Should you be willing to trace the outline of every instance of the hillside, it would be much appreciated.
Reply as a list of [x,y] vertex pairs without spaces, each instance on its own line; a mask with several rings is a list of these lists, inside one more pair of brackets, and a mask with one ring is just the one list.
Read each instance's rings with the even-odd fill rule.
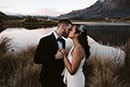
[[3,13],[1,12],[0,12],[0,18],[3,18],[7,16]]
[[130,0],[103,0],[105,1],[101,0],[98,0],[95,4],[87,8],[82,9],[78,10],[75,10],[66,14],[63,14],[57,17],[59,19],[64,18],[77,19],[81,19],[96,18],[107,18],[105,17],[112,18],[117,18],[126,17],[130,16]]
[[0,32],[1,32],[5,29],[9,27],[11,28],[12,27],[22,27],[30,29],[42,28],[42,27],[46,28],[44,27],[52,27],[57,25],[57,22],[52,20],[51,20],[50,16],[27,16],[29,15],[26,16],[22,15],[24,16],[14,15],[7,15],[0,11]]

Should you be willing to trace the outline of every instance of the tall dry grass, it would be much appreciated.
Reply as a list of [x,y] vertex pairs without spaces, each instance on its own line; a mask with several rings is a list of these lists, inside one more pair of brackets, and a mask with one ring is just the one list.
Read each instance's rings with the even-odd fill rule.
[[[35,49],[34,47],[29,47],[28,50],[22,51],[21,53],[13,55],[11,54],[3,54],[2,50],[0,53],[0,87],[41,87],[41,86],[38,80],[41,67],[41,65],[36,65],[33,60],[34,53]],[[86,62],[84,67],[84,71],[86,78],[86,87],[130,87],[130,49],[130,40],[125,47],[126,55],[125,62],[123,65],[119,60],[115,60],[118,58],[113,59],[109,58],[108,59],[96,57],[94,57]],[[0,50],[4,48],[2,47],[1,47]],[[8,43],[8,40],[7,41]]]
[[11,48],[10,45],[10,43],[8,43],[12,40],[10,38],[6,37],[1,37],[0,40],[0,52],[1,54],[5,54],[7,50]]
[[[29,47],[28,50],[22,51],[21,53],[13,55],[11,54],[7,54],[5,51],[6,48],[8,48],[9,45],[6,45],[9,40],[3,41],[5,41],[4,43],[6,44],[2,45],[3,47],[3,49],[1,46],[0,51],[0,87],[40,87],[39,80],[38,82],[40,70],[41,65],[40,67],[40,65],[36,65],[33,61],[34,52],[35,48],[33,47]],[[6,47],[4,48],[4,46],[8,46]],[[6,53],[3,53],[4,52]]]
[[111,59],[112,58],[105,59],[107,58],[94,57],[89,60],[85,64],[84,70],[86,78],[86,87],[130,87],[130,39],[126,44],[126,46],[124,48],[126,55],[125,60],[123,65],[122,62],[118,59],[117,58]]
[[85,70],[86,80],[86,84],[87,86],[85,87],[125,87],[125,82],[126,82],[124,78],[123,77],[123,66],[119,65],[122,63],[119,62],[117,63],[118,60],[114,60],[109,58],[108,59],[98,58],[95,57],[91,59],[92,60],[87,61],[85,69],[86,71]]

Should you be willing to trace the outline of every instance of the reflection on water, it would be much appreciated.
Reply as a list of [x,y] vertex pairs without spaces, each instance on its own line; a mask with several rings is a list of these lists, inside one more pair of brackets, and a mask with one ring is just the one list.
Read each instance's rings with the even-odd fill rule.
[[[127,41],[129,37],[130,39],[130,26],[116,26],[118,25],[112,26],[106,26],[100,25],[96,26],[88,25],[90,26],[86,25],[85,24],[85,29],[87,29],[88,33],[88,35],[95,39],[96,41],[101,42],[104,44],[107,44],[117,46],[124,45]],[[15,47],[19,49],[19,47],[24,48],[29,45],[29,44],[34,45],[38,44],[39,39],[44,36],[50,33],[56,29],[57,28],[54,27],[50,28],[38,28],[34,30],[30,30],[23,28],[8,28],[4,30],[4,31],[0,33],[0,38],[3,37],[7,36],[8,37],[11,39],[13,39],[11,43],[12,45],[13,43],[13,47]]]
[[[12,52],[10,53],[17,53],[23,51],[21,50],[26,50],[30,47],[32,46],[35,47],[37,46],[40,39],[40,38],[45,36],[49,34],[56,29],[54,26],[53,28],[49,28],[45,29],[46,28],[40,28],[36,30],[28,30],[24,28],[8,28],[0,34],[0,42],[2,41],[2,37],[8,37],[8,38],[12,40],[10,41],[9,41],[11,49],[9,49],[10,52],[8,53]],[[88,36],[88,43],[90,47],[91,56],[89,57],[93,56],[92,57],[96,55],[97,56],[99,57],[100,56],[104,58],[114,58],[115,56],[115,52],[117,56],[117,53],[119,57],[115,57],[117,58],[121,57],[123,61],[124,59],[124,51],[121,50],[116,48],[100,44],[93,39],[93,38]],[[72,47],[72,41],[69,39],[67,39],[66,42],[66,48],[68,48]]]
[[96,41],[101,42],[104,44],[108,44],[109,42],[109,45],[113,45],[118,46],[116,45],[120,46],[118,45],[124,45],[128,40],[129,37],[130,39],[130,26],[115,26],[117,25],[113,26],[106,26],[100,25],[102,26],[86,26],[87,31],[88,29],[88,34],[93,37]]
[[41,28],[34,30],[30,30],[23,28],[8,28],[2,32],[0,34],[0,38],[5,37],[7,37],[12,40],[10,41],[11,47],[12,47],[16,49],[27,48],[27,46],[36,46],[37,45],[40,38],[52,32],[52,30],[53,32],[55,28],[54,27],[52,28],[47,28],[49,29]]

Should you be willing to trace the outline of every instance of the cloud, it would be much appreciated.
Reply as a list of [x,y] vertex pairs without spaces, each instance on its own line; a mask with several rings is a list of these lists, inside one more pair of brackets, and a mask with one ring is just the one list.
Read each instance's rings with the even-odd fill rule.
[[15,8],[16,9],[12,8],[14,9],[7,7],[0,7],[0,11],[1,11],[8,14],[17,14],[26,15],[30,15],[35,16],[33,15],[38,16],[57,16],[64,13],[61,11],[59,11],[55,9],[49,8],[36,9],[32,9],[26,10],[28,9],[23,10]]
[[8,9],[8,7],[0,6],[0,11]]
[[0,9],[5,9],[9,7],[4,6],[0,6]]
[[55,9],[52,9],[44,8],[42,9],[41,9],[37,11],[31,13],[31,15],[40,15],[53,16],[57,16],[63,13],[64,12],[59,11]]

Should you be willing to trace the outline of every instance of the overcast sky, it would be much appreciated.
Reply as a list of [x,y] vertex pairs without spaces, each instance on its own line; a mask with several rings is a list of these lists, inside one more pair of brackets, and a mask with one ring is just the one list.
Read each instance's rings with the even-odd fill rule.
[[77,10],[85,8],[90,6],[96,2],[98,0],[0,0],[0,11],[10,14],[15,14],[30,15],[44,15],[57,16],[64,13],[67,13],[73,10]]

